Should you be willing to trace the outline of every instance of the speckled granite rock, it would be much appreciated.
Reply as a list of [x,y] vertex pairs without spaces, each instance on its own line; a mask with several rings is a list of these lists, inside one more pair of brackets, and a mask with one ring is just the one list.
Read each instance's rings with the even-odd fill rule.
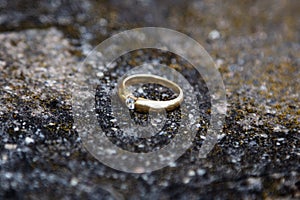
[[[0,33],[0,199],[77,199],[81,198],[98,199],[276,199],[296,199],[300,197],[300,125],[299,85],[300,70],[299,51],[299,25],[297,3],[289,4],[285,1],[275,4],[269,1],[242,4],[238,2],[220,5],[214,1],[201,3],[194,1],[187,4],[176,2],[167,14],[164,8],[158,9],[158,16],[167,16],[161,24],[146,15],[139,22],[137,16],[143,15],[142,8],[132,13],[124,11],[132,5],[125,2],[117,5],[113,2],[109,4],[92,3],[87,5],[99,5],[109,10],[97,15],[98,25],[92,26],[80,20],[90,18],[80,18],[81,2],[76,0],[75,6],[55,12],[55,8],[65,4],[45,4],[48,12],[40,8],[33,17],[29,8],[22,12],[14,12],[17,17],[13,24],[9,22],[9,4],[6,12],[2,12],[2,31],[12,31]],[[174,165],[149,174],[129,174],[113,170],[101,164],[84,149],[76,131],[73,126],[70,88],[74,79],[80,79],[77,66],[82,59],[82,53],[56,28],[41,30],[14,31],[19,26],[23,29],[34,27],[43,28],[33,18],[48,19],[48,26],[64,26],[63,31],[72,35],[73,31],[64,30],[68,27],[81,30],[82,46],[86,45],[87,31],[96,36],[97,30],[101,30],[101,37],[94,36],[94,42],[99,41],[105,31],[112,35],[114,29],[123,29],[134,24],[146,25],[153,24],[175,28],[191,35],[201,42],[215,60],[223,77],[227,91],[229,109],[224,128],[225,137],[215,147],[207,159],[198,159],[198,151],[202,141],[196,138],[194,146],[185,153]],[[116,69],[109,69],[104,74],[109,79],[115,78],[108,75]],[[92,6],[84,6],[85,9],[97,14]],[[146,11],[153,4],[143,4]],[[0,9],[8,1],[0,1]],[[181,14],[182,5],[185,11],[186,15]],[[83,24],[88,28],[77,28]],[[168,1],[163,1],[163,5],[168,5]],[[25,25],[27,21],[31,22],[30,26]],[[125,21],[127,25],[120,25]],[[61,16],[56,19],[52,16]],[[249,11],[249,15],[243,14]],[[73,21],[77,22],[72,26]]]

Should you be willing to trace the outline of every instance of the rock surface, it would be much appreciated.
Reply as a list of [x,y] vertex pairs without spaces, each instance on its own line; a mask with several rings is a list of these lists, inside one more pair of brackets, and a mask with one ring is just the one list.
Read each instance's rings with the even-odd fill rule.
[[[157,16],[150,13],[148,17],[144,11],[158,4],[144,2],[135,12],[129,13],[125,9],[133,9],[132,4],[111,2],[105,3],[75,1],[69,6],[68,1],[50,4],[43,0],[37,6],[37,11],[33,14],[29,6],[21,7],[17,1],[10,2],[1,0],[0,9],[6,8],[6,12],[1,12],[0,57],[0,199],[77,199],[81,198],[98,199],[210,199],[296,199],[300,197],[300,116],[299,93],[300,89],[299,30],[299,4],[282,1],[274,4],[269,1],[242,4],[234,1],[220,5],[216,1],[202,2],[192,1],[186,4],[176,1],[168,11],[162,6],[157,11]],[[70,88],[75,80],[80,80],[79,65],[90,46],[119,30],[137,25],[157,25],[170,27],[190,34],[202,44],[214,58],[224,79],[228,101],[228,111],[223,131],[225,136],[215,147],[206,159],[198,159],[198,151],[202,143],[200,135],[195,140],[193,147],[171,166],[148,174],[130,174],[114,170],[100,163],[85,150],[73,124]],[[109,80],[114,80],[113,73],[115,69],[107,69],[100,73]],[[97,23],[87,23],[92,16],[96,16]],[[149,57],[150,52],[146,52],[141,56]],[[169,5],[169,1],[163,1],[161,5]],[[101,36],[96,36],[97,30],[101,30]],[[93,8],[99,6],[101,12]],[[136,61],[134,55],[130,61]],[[144,16],[137,21],[137,16]],[[90,14],[82,14],[83,10]]]

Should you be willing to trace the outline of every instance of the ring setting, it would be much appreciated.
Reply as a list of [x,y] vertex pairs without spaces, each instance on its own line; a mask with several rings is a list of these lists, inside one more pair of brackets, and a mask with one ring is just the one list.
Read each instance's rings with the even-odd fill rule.
[[131,110],[134,110],[135,106],[135,103],[137,99],[136,97],[132,95],[128,95],[126,98],[125,103],[127,107]]
[[[150,109],[159,111],[163,109],[167,111],[171,111],[179,107],[183,99],[183,92],[181,88],[175,83],[167,79],[160,76],[149,74],[135,74],[126,77],[119,82],[118,87],[118,94],[119,98],[123,101],[129,110],[135,110],[139,112],[148,112]],[[150,83],[159,84],[168,88],[172,90],[173,92],[179,95],[175,98],[170,100],[164,101],[160,101],[152,100],[140,97],[135,97],[126,87],[136,84],[141,83]]]

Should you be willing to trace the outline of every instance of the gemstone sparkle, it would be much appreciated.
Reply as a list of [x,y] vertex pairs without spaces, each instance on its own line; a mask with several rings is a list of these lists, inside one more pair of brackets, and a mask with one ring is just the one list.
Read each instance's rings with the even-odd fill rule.
[[133,110],[135,107],[135,99],[132,97],[128,96],[125,101],[126,106],[131,110]]

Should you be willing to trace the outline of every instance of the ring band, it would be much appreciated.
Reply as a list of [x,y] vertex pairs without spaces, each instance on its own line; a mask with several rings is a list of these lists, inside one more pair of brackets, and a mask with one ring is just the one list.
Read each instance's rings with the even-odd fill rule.
[[[121,100],[125,103],[128,108],[132,110],[134,109],[141,112],[147,112],[151,109],[156,110],[160,110],[164,109],[167,111],[171,111],[175,109],[180,105],[183,100],[183,92],[181,88],[175,83],[169,80],[156,75],[148,74],[137,74],[126,77],[118,84],[118,94]],[[159,84],[173,90],[173,91],[179,95],[174,99],[163,101],[159,101],[151,100],[140,97],[136,97],[126,88],[131,85],[137,84],[140,83],[150,83]]]

